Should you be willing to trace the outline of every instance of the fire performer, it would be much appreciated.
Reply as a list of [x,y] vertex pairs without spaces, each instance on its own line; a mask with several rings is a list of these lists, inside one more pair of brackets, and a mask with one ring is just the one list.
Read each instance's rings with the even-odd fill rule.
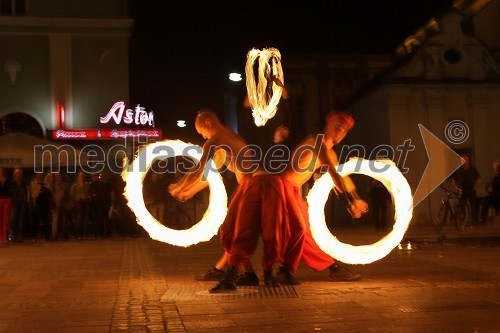
[[[266,167],[266,162],[273,162],[272,160],[268,161],[263,156],[268,156],[268,147],[261,147],[254,145],[247,151],[252,151],[250,156],[254,157],[252,166],[247,170],[251,172],[251,176],[241,193],[240,202],[235,210],[236,216],[235,223],[224,223],[221,227],[221,240],[227,254],[228,264],[224,277],[217,285],[210,289],[211,293],[234,291],[237,285],[248,285],[249,277],[247,271],[240,279],[239,268],[243,263],[248,262],[255,251],[258,243],[259,235],[263,238],[264,254],[262,260],[262,265],[264,272],[264,282],[266,286],[274,287],[279,286],[279,282],[273,273],[273,269],[276,263],[282,261],[282,249],[288,241],[284,236],[289,236],[283,233],[283,228],[287,228],[288,222],[288,215],[286,209],[283,181],[279,173],[272,172],[272,168]],[[276,136],[283,136],[288,130],[283,127],[279,127]],[[302,233],[297,236],[302,238]],[[242,159],[247,155],[243,154]]]
[[335,167],[339,165],[337,155],[332,148],[341,142],[354,125],[354,120],[349,114],[342,112],[330,112],[326,117],[326,125],[322,135],[310,135],[299,143],[292,154],[292,160],[282,175],[284,184],[289,218],[289,234],[297,234],[302,228],[304,232],[304,243],[298,242],[296,237],[290,237],[290,241],[283,250],[283,264],[277,275],[279,281],[283,284],[299,284],[298,280],[292,275],[296,270],[300,260],[313,269],[319,272],[329,267],[329,277],[334,281],[352,281],[360,279],[361,275],[350,272],[345,266],[341,265],[321,250],[312,237],[309,222],[307,204],[300,192],[300,187],[310,179],[316,170],[325,165],[328,166],[328,171],[334,181],[336,194],[344,200],[350,214],[355,218],[361,217],[368,209],[368,205],[357,195],[355,185],[349,177],[341,177],[336,171]]
[[[203,138],[207,140],[203,146],[203,154],[201,159],[194,172],[188,172],[177,182],[169,185],[169,191],[172,196],[177,198],[182,201],[186,201],[203,189],[208,186],[208,182],[203,179],[203,175],[206,166],[209,159],[213,158],[216,165],[219,169],[225,163],[227,168],[234,173],[239,184],[232,196],[228,206],[228,212],[224,221],[220,229],[221,242],[229,246],[232,236],[236,219],[237,207],[249,179],[249,175],[242,171],[243,168],[236,166],[237,158],[243,149],[247,144],[245,140],[228,128],[221,124],[216,114],[208,109],[203,109],[199,111],[195,121],[195,126],[197,131]],[[204,280],[208,276],[209,279],[222,279],[224,275],[224,270],[227,264],[228,258],[226,253],[217,261],[214,268],[210,269],[204,276]],[[258,285],[258,279],[254,272],[250,259],[243,263],[245,275],[251,279],[246,283],[252,285]]]

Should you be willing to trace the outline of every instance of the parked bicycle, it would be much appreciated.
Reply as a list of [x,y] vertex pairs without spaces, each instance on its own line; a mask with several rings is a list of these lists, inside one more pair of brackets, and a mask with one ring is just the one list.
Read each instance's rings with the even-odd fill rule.
[[446,196],[442,198],[442,203],[436,218],[433,220],[436,232],[440,233],[445,225],[449,223],[453,223],[457,231],[463,232],[470,226],[471,210],[469,202],[463,197],[462,197],[460,192],[453,192],[449,189],[440,185],[439,187],[446,192]]

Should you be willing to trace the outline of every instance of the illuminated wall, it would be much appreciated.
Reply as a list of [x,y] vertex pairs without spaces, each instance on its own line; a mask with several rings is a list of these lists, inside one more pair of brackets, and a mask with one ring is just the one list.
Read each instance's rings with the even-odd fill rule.
[[66,128],[99,127],[99,117],[106,113],[115,101],[119,99],[128,102],[129,96],[129,83],[128,76],[129,68],[128,49],[130,32],[133,21],[127,16],[127,1],[117,0],[94,1],[82,0],[78,1],[28,0],[18,4],[16,0],[13,7],[0,15],[0,114],[0,118],[14,112],[23,112],[35,117],[44,130],[52,130],[58,127],[57,103],[63,103],[65,112],[65,124]]

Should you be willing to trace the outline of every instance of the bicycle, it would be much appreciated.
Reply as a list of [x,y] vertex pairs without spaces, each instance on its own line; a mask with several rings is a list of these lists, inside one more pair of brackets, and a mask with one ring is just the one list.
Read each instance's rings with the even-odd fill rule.
[[433,220],[435,229],[437,233],[441,232],[445,224],[453,221],[456,231],[463,232],[470,226],[471,208],[469,203],[466,199],[462,197],[460,191],[454,193],[450,190],[440,185],[439,187],[445,191],[446,191],[446,196],[442,198],[442,203],[436,218]]

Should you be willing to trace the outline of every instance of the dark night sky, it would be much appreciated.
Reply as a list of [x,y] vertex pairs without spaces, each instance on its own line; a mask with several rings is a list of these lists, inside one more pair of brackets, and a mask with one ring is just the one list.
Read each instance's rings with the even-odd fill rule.
[[175,130],[173,120],[181,118],[191,121],[199,108],[209,106],[222,110],[224,92],[228,84],[228,73],[232,70],[244,72],[247,51],[252,48],[275,47],[280,50],[284,63],[288,54],[312,54],[362,52],[392,53],[396,46],[434,15],[439,15],[451,1],[441,0],[319,1],[264,1],[206,1],[199,5],[191,1],[153,0],[134,0],[132,4],[132,14],[135,20],[131,41],[130,68],[131,104],[138,103],[154,111],[158,124],[163,127],[166,135]]

